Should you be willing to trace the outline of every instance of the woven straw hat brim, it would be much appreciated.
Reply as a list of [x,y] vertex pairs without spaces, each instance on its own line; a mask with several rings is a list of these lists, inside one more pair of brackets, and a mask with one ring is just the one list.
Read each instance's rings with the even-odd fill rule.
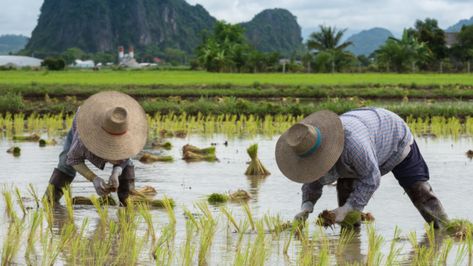
[[[80,108],[77,118],[77,126],[80,138],[83,143],[88,150],[101,158],[108,160],[123,160],[134,156],[142,150],[146,142],[148,133],[147,117],[143,109],[139,103],[131,97],[123,93],[111,91],[106,91],[94,95],[87,99]],[[102,127],[103,114],[114,107],[122,107],[127,110],[128,120],[128,128],[126,133],[122,135],[112,135],[106,132]]]
[[343,150],[344,144],[344,132],[342,123],[338,115],[330,111],[324,110],[311,114],[300,122],[318,127],[322,135],[322,141],[320,147],[312,154],[306,157],[301,157],[293,151],[293,149],[288,145],[286,140],[288,131],[281,135],[277,143],[275,152],[277,165],[283,174],[289,179],[298,183],[310,183],[319,179],[329,171],[335,164],[339,158]]

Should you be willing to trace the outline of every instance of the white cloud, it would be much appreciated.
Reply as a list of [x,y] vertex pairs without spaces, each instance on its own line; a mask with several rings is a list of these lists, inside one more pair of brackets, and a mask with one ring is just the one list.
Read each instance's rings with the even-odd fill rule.
[[[444,28],[450,26],[459,20],[473,16],[473,10],[471,0],[342,0],[281,0],[276,3],[272,0],[186,0],[192,4],[201,4],[215,17],[234,23],[248,21],[255,15],[265,9],[278,7],[288,9],[297,17],[300,25],[306,29],[316,28],[320,24],[332,25],[341,28],[349,28],[348,33],[374,27],[385,27],[396,33],[400,33],[404,27],[412,27],[416,19],[423,19],[427,17],[435,18],[439,21],[439,25]],[[42,0],[2,0],[2,7],[0,11],[0,34],[11,33],[30,35],[36,24]]]

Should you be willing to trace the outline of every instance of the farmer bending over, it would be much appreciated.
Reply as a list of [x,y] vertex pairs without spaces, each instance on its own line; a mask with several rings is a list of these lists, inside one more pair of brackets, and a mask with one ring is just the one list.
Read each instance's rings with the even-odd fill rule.
[[322,194],[323,186],[337,181],[338,208],[334,210],[336,217],[336,222],[341,222],[349,212],[355,210],[362,211],[378,187],[382,176],[392,171],[394,175],[424,219],[429,223],[433,222],[436,229],[443,224],[448,218],[439,199],[435,196],[429,183],[429,170],[407,125],[399,116],[387,110],[379,108],[361,108],[343,114],[339,117],[335,113],[328,111],[316,112],[293,126],[280,137],[276,146],[276,158],[278,166],[282,173],[291,180],[300,183],[305,183],[302,187],[302,203],[301,212],[294,218],[305,221],[313,210],[315,204]]
[[[62,189],[72,183],[77,171],[93,184],[98,195],[103,196],[117,190],[118,197],[122,204],[126,204],[126,200],[130,192],[134,187],[135,176],[133,163],[129,158],[139,153],[145,145],[148,129],[146,116],[141,106],[132,98],[125,94],[111,91],[96,94],[87,99],[79,109],[74,118],[72,127],[68,133],[63,150],[60,154],[58,166],[54,170],[50,179],[47,194],[48,198],[58,203],[63,194]],[[113,165],[113,171],[107,183],[86,166],[85,159],[103,171],[106,162]]]

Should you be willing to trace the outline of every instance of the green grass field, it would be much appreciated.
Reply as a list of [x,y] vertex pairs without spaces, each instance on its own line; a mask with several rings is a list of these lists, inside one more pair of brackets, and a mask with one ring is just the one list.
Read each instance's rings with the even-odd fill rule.
[[56,72],[48,71],[0,71],[0,84],[20,85],[25,84],[69,84],[92,85],[114,85],[119,84],[150,85],[154,84],[169,85],[204,85],[227,84],[246,86],[252,85],[256,83],[265,84],[288,85],[343,85],[366,84],[398,84],[439,85],[454,84],[473,85],[473,74],[390,74],[378,73],[356,74],[284,74],[280,73],[260,74],[243,74],[213,73],[193,71],[157,71],[150,70],[130,71],[121,71],[103,70],[96,72],[89,70],[69,70]]

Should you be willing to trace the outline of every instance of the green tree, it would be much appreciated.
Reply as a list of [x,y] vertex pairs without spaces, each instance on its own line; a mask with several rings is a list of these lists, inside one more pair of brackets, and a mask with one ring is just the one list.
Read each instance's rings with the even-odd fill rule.
[[432,56],[423,64],[421,66],[422,69],[435,69],[437,64],[447,56],[447,50],[445,38],[445,33],[438,25],[437,20],[429,18],[427,18],[423,21],[418,19],[415,24],[415,28],[409,30],[415,37],[419,42],[423,42],[431,52]]
[[431,58],[431,52],[424,42],[419,42],[416,37],[407,30],[404,30],[402,38],[398,39],[392,37],[387,40],[385,44],[376,51],[376,60],[379,65],[389,71],[404,72],[410,69],[415,72],[415,66],[428,62]]
[[77,48],[73,47],[75,48],[70,48],[63,52],[62,57],[67,65],[73,64],[75,61],[75,60],[79,59],[82,60],[87,59],[87,54],[79,48]]
[[319,27],[319,31],[311,34],[307,42],[307,47],[309,51],[313,51],[317,54],[315,59],[317,67],[320,71],[327,72],[327,64],[331,64],[329,68],[332,72],[339,71],[348,64],[353,56],[344,50],[353,43],[348,41],[344,42],[341,41],[346,29],[339,30],[335,27],[320,25]]

